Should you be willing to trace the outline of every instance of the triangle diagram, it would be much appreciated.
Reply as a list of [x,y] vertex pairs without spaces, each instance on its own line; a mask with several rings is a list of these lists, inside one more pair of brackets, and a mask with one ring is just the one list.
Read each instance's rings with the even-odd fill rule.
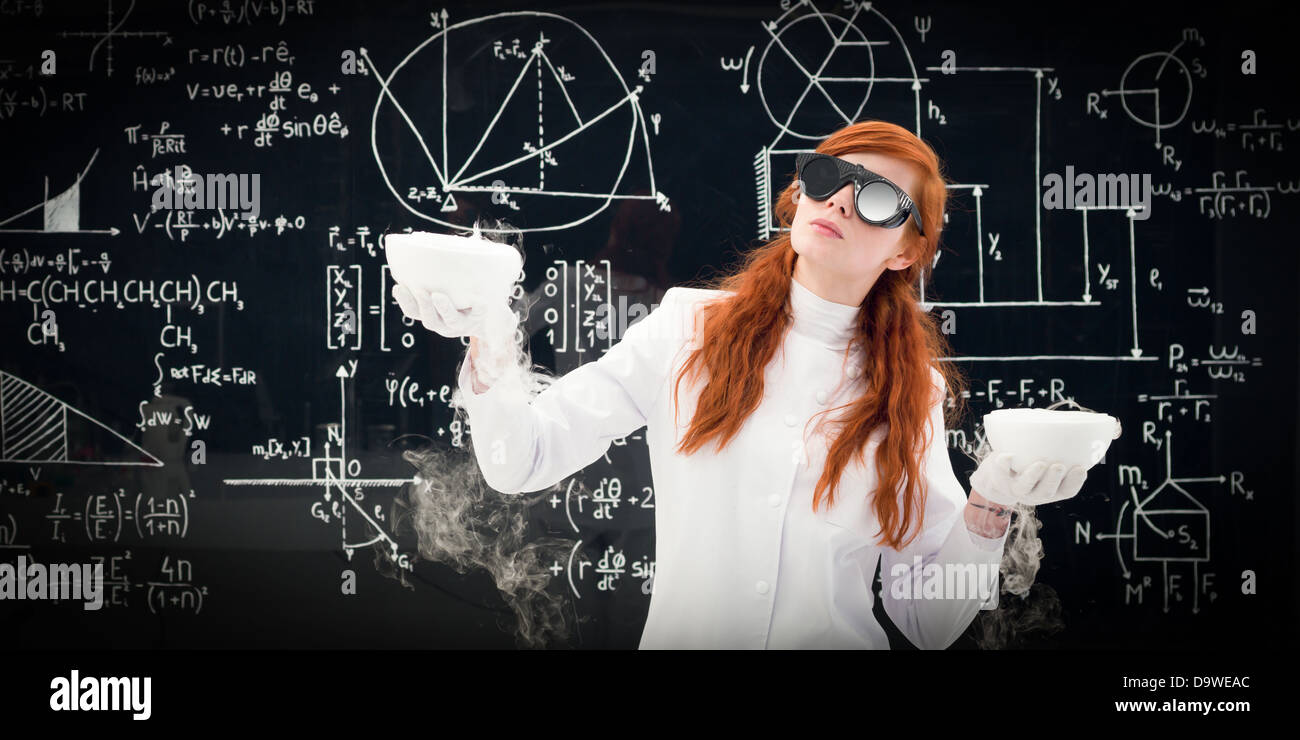
[[164,466],[162,461],[99,421],[12,374],[0,370],[0,462],[36,464],[59,463],[117,465]]

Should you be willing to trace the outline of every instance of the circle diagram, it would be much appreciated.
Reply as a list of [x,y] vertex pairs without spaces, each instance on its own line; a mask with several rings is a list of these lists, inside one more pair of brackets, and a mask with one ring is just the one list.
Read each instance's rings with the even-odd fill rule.
[[591,219],[617,199],[653,199],[666,209],[668,201],[655,187],[647,126],[639,101],[642,86],[630,87],[595,38],[574,21],[552,13],[523,11],[495,14],[444,26],[412,50],[386,77],[379,76],[380,89],[371,120],[371,147],[383,181],[393,197],[415,216],[447,227],[464,228],[471,213],[486,212],[521,232],[567,229]]

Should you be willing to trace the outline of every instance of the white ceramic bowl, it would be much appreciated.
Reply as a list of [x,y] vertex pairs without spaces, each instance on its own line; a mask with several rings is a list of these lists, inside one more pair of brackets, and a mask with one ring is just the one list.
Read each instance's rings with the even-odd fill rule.
[[382,242],[393,280],[408,287],[447,294],[458,308],[467,308],[477,301],[507,300],[516,281],[521,277],[522,257],[513,246],[480,238],[425,232],[385,234]]
[[984,415],[984,426],[990,443],[995,453],[1008,452],[1023,460],[1043,460],[1090,468],[1103,458],[1112,440],[1120,436],[1121,428],[1119,420],[1107,414],[1073,410],[1054,410],[1039,408],[997,409]]

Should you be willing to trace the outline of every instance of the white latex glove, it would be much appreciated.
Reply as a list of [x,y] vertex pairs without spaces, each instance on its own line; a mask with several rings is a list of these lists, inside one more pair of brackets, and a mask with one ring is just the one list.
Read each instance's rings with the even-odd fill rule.
[[1004,506],[1025,505],[1036,506],[1070,498],[1078,494],[1086,477],[1086,469],[1079,465],[1072,466],[1040,460],[1028,460],[1007,452],[999,453],[994,452],[985,457],[970,478],[972,488],[987,499]]
[[443,293],[413,290],[402,284],[394,283],[393,296],[406,316],[414,320],[421,321],[425,328],[448,338],[474,336],[489,343],[514,330],[517,319],[504,302],[483,302],[471,300],[467,305],[456,305],[449,296]]
[[517,355],[515,336],[518,318],[504,301],[471,302],[468,306],[457,306],[445,293],[414,290],[395,282],[392,292],[402,311],[409,318],[420,321],[425,328],[447,338],[476,337],[479,341],[479,354],[473,366],[482,384],[491,385],[516,363]]

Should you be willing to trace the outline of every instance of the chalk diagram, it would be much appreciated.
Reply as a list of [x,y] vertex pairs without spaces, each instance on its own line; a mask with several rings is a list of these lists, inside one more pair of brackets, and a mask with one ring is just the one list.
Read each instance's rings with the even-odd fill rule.
[[[554,231],[576,226],[596,216],[617,199],[653,200],[665,211],[670,209],[668,198],[656,188],[645,115],[639,102],[644,86],[629,87],[600,44],[579,24],[556,14],[529,11],[498,13],[447,26],[447,12],[442,11],[443,28],[414,48],[384,77],[363,48],[360,52],[381,86],[371,118],[371,147],[381,175],[392,196],[415,216],[444,226],[462,228],[468,224],[443,215],[459,210],[456,194],[491,193],[491,205],[501,207],[497,216],[517,225],[516,211],[527,211],[529,223],[521,231]],[[469,79],[481,87],[466,93],[457,83]],[[429,98],[441,101],[433,106],[419,104]],[[449,109],[449,92],[459,97]]]
[[[832,131],[859,120],[873,95],[895,95],[902,86],[910,89],[918,136],[920,131],[920,78],[907,46],[897,28],[869,2],[855,3],[850,17],[819,10],[811,0],[800,0],[775,20],[760,23],[768,40],[756,64],[755,84],[763,111],[777,128],[777,135],[753,158],[757,186],[759,235],[765,239],[780,230],[771,210],[773,158],[781,157],[780,175],[793,172],[795,155],[811,150]],[[743,62],[722,60],[723,69],[743,69],[742,93],[748,94],[749,65],[754,49],[750,47]],[[792,98],[782,81],[792,78],[805,78],[802,90]],[[788,138],[801,139],[809,145],[778,148]],[[868,38],[866,27],[878,37]],[[878,83],[883,86],[883,93],[875,91]]]
[[[1122,544],[1126,539],[1131,545],[1129,560],[1135,563],[1160,563],[1162,568],[1163,612],[1170,612],[1171,581],[1169,571],[1170,563],[1191,563],[1193,571],[1193,613],[1199,613],[1201,591],[1206,590],[1212,602],[1218,595],[1201,582],[1200,566],[1210,561],[1210,511],[1184,488],[1184,484],[1206,482],[1225,483],[1225,476],[1172,478],[1171,459],[1172,434],[1166,430],[1164,439],[1165,451],[1165,471],[1163,480],[1147,497],[1139,499],[1137,488],[1130,479],[1129,487],[1130,499],[1124,501],[1116,517],[1115,533],[1098,534],[1097,540],[1114,539],[1115,553],[1125,580],[1130,582],[1135,575],[1125,560]],[[1141,598],[1144,589],[1151,584],[1151,577],[1144,577],[1134,586],[1127,587]],[[1181,601],[1182,593],[1176,593],[1173,598]]]
[[[116,236],[120,233],[117,228],[101,229],[84,229],[80,228],[81,186],[82,181],[97,157],[98,147],[92,154],[86,165],[67,188],[51,197],[49,193],[49,176],[44,177],[44,189],[42,199],[29,207],[0,220],[0,233],[47,234],[57,233],[62,234],[74,233],[79,234],[105,234]],[[39,210],[41,212],[42,224],[41,228],[17,228],[5,226]]]
[[[1153,52],[1140,55],[1129,64],[1121,76],[1118,90],[1102,89],[1099,94],[1106,97],[1117,96],[1125,114],[1131,121],[1154,130],[1156,150],[1162,148],[1161,131],[1178,125],[1185,119],[1193,97],[1193,79],[1188,67],[1177,54],[1181,47],[1191,39],[1204,46],[1204,39],[1192,28],[1183,39],[1170,50]],[[1106,118],[1105,110],[1098,115]]]
[[[55,463],[89,465],[162,467],[164,462],[93,417],[14,375],[0,370],[0,463],[42,464]],[[115,456],[134,456],[134,460],[114,459]]]
[[[350,562],[355,551],[382,542],[387,549],[393,563],[407,570],[412,570],[414,561],[409,554],[401,552],[398,544],[385,527],[387,517],[381,504],[376,503],[368,510],[364,504],[366,488],[390,488],[416,482],[414,478],[360,478],[361,464],[359,459],[349,458],[345,444],[347,419],[346,383],[355,374],[355,360],[350,365],[340,365],[335,375],[338,379],[340,403],[340,421],[338,425],[331,425],[322,454],[311,457],[311,478],[225,478],[222,483],[235,486],[311,486],[320,488],[320,499],[312,503],[310,510],[313,517],[329,525],[338,520],[343,551]],[[360,519],[361,524],[349,533],[349,512]],[[356,541],[349,541],[349,536],[356,537]]]
[[88,70],[93,72],[95,68],[95,59],[101,49],[105,50],[106,60],[105,71],[107,76],[111,77],[113,73],[113,38],[126,39],[162,38],[164,47],[171,44],[170,33],[165,31],[124,31],[120,29],[130,16],[135,6],[135,0],[131,0],[127,9],[120,19],[114,21],[112,0],[107,2],[107,18],[105,31],[67,31],[56,34],[62,38],[87,38],[96,39],[89,56]]
[[[755,81],[762,107],[778,130],[772,141],[755,155],[753,162],[756,187],[758,236],[765,240],[784,229],[776,222],[772,206],[773,194],[784,187],[798,153],[813,151],[816,143],[835,130],[865,117],[869,100],[896,110],[900,103],[912,110],[916,135],[921,137],[921,88],[932,79],[919,74],[908,46],[898,29],[872,2],[858,2],[840,12],[820,11],[812,0],[799,0],[775,20],[761,23],[769,42],[758,58]],[[969,192],[973,198],[974,244],[977,300],[935,301],[927,299],[924,279],[920,287],[922,308],[969,307],[1096,307],[1104,305],[1094,298],[1091,278],[1088,218],[1090,210],[1120,210],[1128,220],[1129,352],[1110,355],[1071,354],[1067,355],[963,356],[963,361],[1156,361],[1144,352],[1138,330],[1136,210],[1114,205],[1079,208],[1082,232],[1079,262],[1084,278],[1078,298],[1047,298],[1044,289],[1042,209],[1037,183],[1041,183],[1043,98],[1061,98],[1052,67],[988,66],[952,68],[924,67],[925,72],[941,71],[1018,74],[1032,78],[1034,101],[1034,261],[1036,296],[1027,299],[991,300],[985,296],[985,258],[1001,262],[1000,233],[985,230],[982,202],[990,187],[989,183],[951,182],[947,188]],[[722,68],[742,71],[741,92],[748,95],[750,68],[754,50],[752,46],[744,58],[721,59]],[[784,80],[804,80],[787,91]],[[943,251],[938,252],[932,267],[936,268]],[[928,28],[918,24],[918,33]]]
[[[903,84],[911,90],[917,129],[920,125],[920,98],[921,82],[906,44],[896,27],[869,2],[855,3],[850,17],[821,12],[811,0],[801,0],[775,20],[761,24],[770,39],[759,58],[756,73],[756,86],[764,111],[780,131],[769,147],[786,135],[817,142],[827,135],[823,132],[825,117],[832,114],[839,121],[833,128],[849,124],[859,119],[877,84],[894,85],[886,92],[891,93]],[[780,74],[782,79],[796,71],[808,80],[793,102],[781,96],[783,86],[764,85],[764,72],[769,76]],[[869,39],[862,26],[875,19],[885,30],[879,39]],[[879,61],[885,72],[878,73],[875,45],[890,53]],[[888,71],[898,66],[899,76],[890,76]]]

